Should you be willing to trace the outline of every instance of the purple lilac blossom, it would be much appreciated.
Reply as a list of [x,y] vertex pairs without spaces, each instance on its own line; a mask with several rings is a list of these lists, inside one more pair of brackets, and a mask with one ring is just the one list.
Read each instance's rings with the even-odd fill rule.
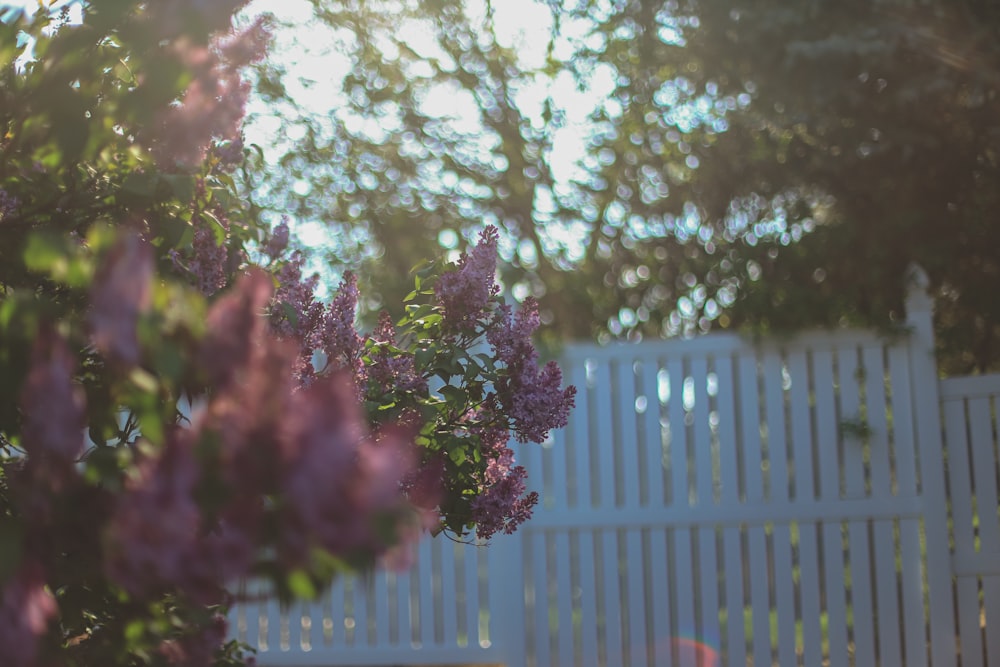
[[[196,215],[192,221],[195,228],[190,257],[187,266],[189,272],[196,279],[196,285],[203,295],[210,296],[225,287],[226,282],[226,270],[229,259],[226,245],[217,243],[215,231],[210,227],[216,223],[203,215]],[[216,219],[220,222],[228,233],[228,222],[224,215],[217,215]]]
[[321,378],[295,395],[289,411],[296,416],[285,436],[286,448],[291,454],[282,486],[285,490],[286,515],[281,524],[285,556],[293,562],[306,557],[311,547],[319,546],[334,553],[346,554],[384,551],[389,546],[376,531],[373,518],[381,514],[398,512],[405,506],[399,480],[412,468],[412,458],[403,438],[393,433],[385,433],[377,443],[369,434],[349,379],[339,374]]
[[565,426],[570,412],[574,405],[575,386],[563,388],[561,371],[555,362],[549,362],[539,371],[537,354],[530,337],[539,324],[537,303],[529,297],[513,317],[509,306],[502,306],[487,337],[498,358],[506,367],[506,372],[495,385],[498,399],[513,423],[515,436],[519,442],[543,442],[551,429]]
[[6,191],[0,188],[0,222],[15,213],[15,212],[20,205],[20,200],[16,197],[10,194]]
[[138,317],[150,307],[152,284],[154,273],[153,254],[148,244],[135,233],[130,232],[123,235],[109,252],[93,281],[91,288],[91,309],[89,321],[95,347],[110,358],[128,365],[138,364],[140,352],[137,334]]
[[285,250],[288,246],[290,234],[290,230],[287,216],[283,216],[280,223],[275,226],[269,239],[265,247],[265,253],[273,259],[277,259]]
[[367,370],[362,360],[363,340],[356,330],[356,313],[359,294],[356,276],[350,272],[346,272],[333,299],[323,314],[318,324],[308,338],[309,347],[323,352],[327,358],[327,371],[346,370],[352,375],[360,392],[367,381]]
[[456,270],[445,273],[439,279],[435,287],[435,294],[444,311],[445,322],[459,331],[473,329],[486,311],[491,298],[499,293],[499,287],[495,282],[498,234],[497,229],[488,225],[481,234],[477,245],[461,256]]
[[369,338],[378,346],[372,355],[372,360],[368,370],[369,379],[374,383],[373,391],[380,396],[387,394],[416,392],[425,393],[427,389],[426,379],[416,373],[413,356],[407,352],[401,351],[393,352],[388,348],[396,346],[396,333],[391,317],[384,310],[380,315],[379,322]]
[[192,495],[198,478],[198,464],[193,451],[193,432],[175,429],[170,435],[161,453],[140,462],[137,476],[129,481],[123,494],[119,497],[108,527],[108,553],[106,563],[108,576],[130,593],[141,596],[173,586],[184,588],[189,584],[189,570],[200,523],[200,510]]
[[34,667],[37,655],[39,638],[47,631],[49,622],[58,612],[57,602],[45,586],[44,574],[37,564],[25,564],[7,580],[0,591],[0,655],[6,667]]
[[487,539],[498,532],[513,533],[518,525],[530,518],[539,498],[535,491],[525,495],[527,474],[523,466],[514,466],[514,456],[512,450],[506,446],[507,433],[506,429],[493,427],[483,430],[480,435],[482,452],[488,462],[479,494],[472,500],[471,507],[476,524],[477,536],[482,539]]
[[[202,163],[213,138],[231,139],[239,136],[250,91],[250,84],[242,79],[240,70],[264,57],[270,37],[269,23],[264,18],[239,33],[216,39],[212,45],[205,47],[178,42],[173,45],[174,53],[195,75],[179,102],[161,113],[153,135],[152,151],[159,164],[168,168],[177,165],[186,168],[193,168]],[[246,3],[220,2],[216,11],[203,13],[211,16],[213,27],[218,19],[217,30],[229,26],[232,8]]]
[[29,456],[30,465],[42,464],[46,467],[56,467],[51,472],[66,471],[79,455],[83,447],[83,429],[85,421],[85,399],[83,389],[73,381],[76,361],[62,337],[47,327],[40,334],[35,343],[31,358],[31,366],[21,391],[22,433],[25,448]]
[[268,327],[261,315],[271,299],[273,291],[273,282],[267,274],[260,270],[252,271],[240,279],[233,288],[214,303],[207,316],[207,334],[201,345],[199,360],[212,383],[220,387],[229,383],[237,372],[249,364],[255,347]]

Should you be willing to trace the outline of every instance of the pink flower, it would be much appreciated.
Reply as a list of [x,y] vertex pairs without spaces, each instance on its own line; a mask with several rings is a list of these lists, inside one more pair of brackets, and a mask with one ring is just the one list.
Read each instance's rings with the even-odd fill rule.
[[26,564],[4,583],[0,595],[0,654],[3,658],[3,664],[9,667],[33,667],[38,651],[38,640],[47,631],[50,620],[59,612],[56,601],[46,587],[43,573],[40,567],[34,564]]
[[140,352],[137,335],[138,316],[150,308],[152,282],[154,274],[153,256],[149,245],[135,233],[127,232],[121,237],[108,254],[97,273],[91,288],[91,309],[89,320],[95,346],[108,357],[128,365],[138,364]]
[[24,443],[32,465],[41,464],[67,470],[80,454],[84,444],[82,431],[85,421],[85,398],[82,388],[72,380],[77,363],[64,340],[51,328],[44,328],[35,342],[31,360],[31,366],[21,391],[22,431]]
[[435,287],[435,294],[444,311],[444,316],[448,325],[457,330],[473,329],[485,312],[491,298],[499,293],[499,287],[495,282],[498,232],[494,226],[487,226],[481,234],[478,244],[460,258],[457,269],[444,274],[439,279]]

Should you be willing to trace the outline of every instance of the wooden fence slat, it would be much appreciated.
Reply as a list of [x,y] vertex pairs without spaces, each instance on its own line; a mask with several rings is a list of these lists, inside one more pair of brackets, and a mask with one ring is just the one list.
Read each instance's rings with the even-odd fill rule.
[[586,370],[582,363],[572,367],[570,375],[578,390],[576,398],[576,407],[571,417],[575,439],[573,444],[575,464],[575,483],[576,491],[575,508],[583,510],[593,507],[591,476],[590,433],[589,419],[591,407],[591,392],[587,385]]
[[821,600],[820,556],[818,544],[818,525],[811,522],[799,522],[799,534],[800,595],[801,603],[802,641],[802,665],[821,665],[823,660],[822,651]]
[[923,560],[921,554],[920,523],[919,519],[903,519],[899,521],[900,529],[900,544],[899,551],[901,562],[901,571],[900,585],[902,589],[904,632],[904,642],[905,660],[907,667],[926,667],[928,663],[928,655],[926,637],[926,619],[923,600]]
[[613,528],[602,531],[602,557],[603,567],[602,580],[604,595],[604,613],[605,624],[604,642],[606,654],[606,664],[621,664],[623,660],[623,646],[621,608],[622,601],[619,580],[618,534]]
[[652,635],[649,639],[653,649],[652,656],[654,666],[673,667],[670,643],[671,637],[670,595],[674,584],[668,581],[668,559],[665,529],[650,530],[649,539],[649,562],[651,577],[651,583]]
[[879,656],[880,665],[903,665],[901,639],[901,620],[899,610],[899,591],[896,573],[896,550],[893,537],[894,525],[893,520],[874,520],[873,525],[873,534],[875,557],[875,569],[878,574],[875,584]]
[[913,412],[914,408],[910,385],[911,381],[906,349],[896,346],[889,350],[890,383],[892,394],[891,400],[893,415],[892,430],[899,495],[912,496],[917,494],[917,484],[916,455]]
[[851,521],[849,525],[849,552],[851,579],[851,602],[853,621],[855,657],[858,664],[875,664],[875,645],[872,586],[868,526],[866,521]]
[[981,542],[981,551],[1000,555],[1000,525],[995,508],[999,507],[997,483],[997,464],[994,454],[993,422],[991,414],[991,402],[989,397],[976,397],[969,400],[968,405],[970,432],[970,445],[972,450],[973,474],[973,484],[978,512],[979,535]]
[[[673,558],[675,565],[674,575],[675,583],[677,618],[675,619],[676,633],[671,639],[678,640],[693,638],[697,627],[697,618],[695,612],[695,573],[692,555],[692,545],[691,530],[687,528],[678,528],[674,531],[674,549]],[[689,641],[677,641],[678,655],[677,665],[683,666],[696,664],[695,646]]]
[[699,562],[697,566],[700,576],[700,598],[701,606],[700,631],[702,642],[713,647],[721,637],[719,618],[719,585],[718,576],[720,571],[716,540],[716,529],[710,525],[698,529]]
[[441,578],[441,608],[443,640],[444,645],[454,645],[456,641],[458,625],[458,588],[456,579],[457,569],[455,550],[458,545],[450,541],[437,539],[441,546],[440,574]]
[[688,506],[690,502],[688,479],[688,460],[687,431],[683,401],[684,374],[683,359],[671,359],[668,363],[668,372],[670,392],[668,410],[669,414],[671,501],[673,505]]
[[615,448],[619,445],[619,441],[615,436],[612,408],[611,375],[608,362],[601,362],[597,367],[597,385],[595,391],[596,405],[592,406],[597,418],[597,449],[599,492],[599,503],[601,507],[612,508],[616,506],[616,479]]
[[626,606],[628,611],[627,640],[629,664],[643,664],[647,662],[646,613],[646,585],[643,564],[643,548],[641,531],[637,529],[630,529],[625,532],[627,601]]
[[697,357],[691,361],[691,375],[694,387],[694,403],[692,414],[694,423],[693,434],[695,474],[695,495],[697,506],[704,507],[714,503],[714,483],[711,433],[709,419],[709,399],[707,391],[707,381],[708,373],[707,358]]
[[550,629],[549,574],[547,570],[547,562],[546,543],[548,536],[546,531],[537,531],[530,536],[531,569],[534,594],[534,609],[533,632],[534,644],[530,652],[538,667],[542,667],[552,664],[550,652]]
[[634,371],[631,359],[626,359],[617,365],[617,390],[618,422],[620,437],[615,441],[621,451],[623,488],[624,507],[634,509],[640,507],[640,473],[637,425],[638,416],[635,409],[636,396]]
[[[973,550],[974,540],[971,468],[969,454],[969,434],[966,423],[965,401],[959,400],[947,400],[944,406],[944,420],[947,439],[948,466],[953,532],[956,546],[960,549]],[[959,639],[963,656],[981,655],[983,650],[979,625],[979,586],[976,577],[958,576],[955,585],[957,596]]]
[[774,587],[775,591],[778,632],[778,645],[777,660],[780,665],[797,664],[796,645],[796,600],[793,576],[794,572],[791,539],[791,529],[788,523],[775,524],[773,530],[774,568],[775,578]]
[[726,665],[741,666],[746,665],[747,645],[744,623],[744,607],[745,603],[743,573],[744,560],[741,539],[741,531],[739,526],[727,526],[723,532],[723,540],[725,575],[725,588],[727,627],[725,640],[725,654],[728,659]]
[[[382,571],[374,573],[373,599],[374,608],[375,640],[377,647],[387,647],[391,645],[390,639],[391,623],[389,612],[388,573]],[[452,633],[451,638],[457,633]]]
[[422,540],[418,548],[417,572],[419,573],[417,583],[418,588],[419,628],[420,645],[429,647],[434,645],[435,605],[433,560],[432,551],[434,540]]
[[553,511],[560,512],[566,511],[569,505],[568,494],[568,483],[567,472],[569,468],[566,429],[556,429],[549,434],[552,442],[549,447],[551,455],[550,460],[552,479],[552,487],[550,491],[552,502]]
[[767,498],[770,502],[787,503],[790,496],[788,461],[788,454],[786,444],[786,426],[784,412],[784,401],[783,380],[781,359],[775,351],[770,351],[764,355],[763,364],[764,396],[764,408],[767,438],[767,471],[765,475],[765,488],[769,487]]
[[[833,360],[831,350],[816,350],[813,357],[818,457],[823,473],[820,478],[820,498],[835,500],[840,497],[840,465],[837,453],[837,426],[835,410]],[[846,600],[845,596],[841,525],[839,521],[823,521],[821,526],[826,608],[828,622],[827,631],[828,658],[831,665],[847,665],[847,647]]]
[[859,393],[859,375],[865,371],[858,365],[857,350],[853,348],[837,350],[838,373],[840,394],[840,411],[838,429],[845,482],[845,498],[859,498],[866,497],[863,444],[863,435],[854,432],[855,429],[863,429],[865,425],[862,418]]
[[771,606],[769,588],[770,579],[767,552],[765,526],[755,525],[747,527],[749,573],[750,583],[750,603],[752,624],[752,652],[754,665],[771,665],[773,661],[770,626],[770,618]]
[[[583,592],[581,615],[583,628],[597,629],[597,612],[595,595],[597,580],[594,558],[594,533],[589,530],[582,530],[578,533],[580,568],[580,585]],[[582,631],[582,654],[584,667],[598,667],[598,660],[597,631]]]
[[558,660],[551,664],[555,665],[572,665],[574,660],[573,589],[571,578],[570,563],[571,556],[568,530],[559,530],[554,534],[555,566],[557,617],[557,642]]
[[645,474],[648,492],[648,506],[659,507],[665,503],[663,483],[663,456],[663,431],[661,423],[661,408],[658,383],[659,366],[655,360],[645,360],[642,367],[643,381],[643,394],[646,400],[646,408],[644,418],[645,454]]
[[[469,647],[479,647],[481,639],[479,631],[479,624],[481,604],[479,594],[479,572],[480,550],[488,547],[473,545],[463,546],[463,569],[465,600],[465,624]],[[511,582],[511,585],[518,585],[518,582]]]

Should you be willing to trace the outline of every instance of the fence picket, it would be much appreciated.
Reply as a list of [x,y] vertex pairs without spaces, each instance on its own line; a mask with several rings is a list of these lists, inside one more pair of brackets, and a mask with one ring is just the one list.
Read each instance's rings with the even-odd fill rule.
[[[814,448],[810,402],[812,396],[809,378],[809,360],[805,350],[791,350],[788,355],[788,368],[790,383],[790,396],[791,448],[794,454],[795,501],[811,501],[817,497],[815,481]],[[800,574],[799,592],[800,600],[800,618],[802,630],[801,663],[807,665],[818,665],[822,663],[821,586],[817,532],[817,524],[810,522],[798,522],[798,563]]]
[[661,406],[659,398],[658,375],[659,367],[656,361],[646,359],[642,365],[643,381],[643,392],[646,402],[644,417],[645,450],[646,456],[645,474],[647,487],[648,503],[650,507],[661,507],[665,502],[663,480],[664,466],[663,431],[661,423]]
[[560,530],[555,533],[555,566],[557,617],[557,642],[558,660],[551,664],[556,665],[573,665],[573,658],[574,629],[573,624],[573,591],[571,579],[570,564],[571,553],[569,535],[567,530]]
[[626,359],[618,364],[617,373],[618,429],[620,434],[616,442],[621,454],[623,487],[621,491],[624,501],[624,507],[634,509],[640,506],[639,462],[636,403],[635,376],[631,359]]
[[[841,415],[841,445],[844,458],[845,482],[845,493],[848,498],[859,498],[868,497],[869,493],[866,482],[865,459],[869,426],[861,405],[859,385],[867,378],[868,369],[859,364],[858,351],[855,347],[838,349],[838,356]],[[848,522],[847,566],[850,573],[850,589],[851,625],[856,659],[863,664],[875,664],[875,653],[867,521],[865,516]],[[857,427],[858,433],[844,432],[848,424]]]
[[677,665],[684,666],[697,664],[696,645],[690,640],[697,639],[697,619],[695,611],[695,571],[692,556],[691,530],[687,528],[676,528],[674,532],[674,541],[673,560],[675,565],[674,574],[677,616],[675,620],[675,633],[671,638],[677,651]]
[[[901,561],[899,582],[902,594],[903,644],[905,661],[908,666],[926,667],[928,658],[927,654],[923,594],[923,564],[920,545],[920,524],[918,519],[904,518],[899,520],[899,556]],[[912,497],[918,494],[918,482],[914,411],[915,407],[912,395],[908,351],[904,346],[894,346],[888,353],[893,417],[892,424],[892,439],[895,455],[896,471],[899,495]]]
[[599,506],[605,508],[612,508],[616,506],[616,480],[615,449],[620,443],[615,436],[612,406],[611,375],[608,361],[603,361],[597,366],[596,379],[597,384],[595,393],[596,401],[594,408],[597,420],[597,451],[599,491]]
[[688,488],[688,462],[687,427],[685,423],[684,402],[684,359],[671,359],[667,364],[670,392],[668,405],[670,432],[670,502],[675,505],[685,506],[690,504],[690,496]]
[[652,612],[650,641],[653,651],[653,664],[658,666],[673,667],[670,643],[672,632],[669,597],[672,592],[673,584],[668,582],[668,558],[665,530],[650,530],[649,541],[649,567],[651,575],[651,606]]
[[593,506],[591,478],[590,433],[589,419],[591,412],[591,393],[588,387],[586,368],[584,362],[574,366],[571,370],[571,379],[578,388],[578,394],[576,398],[576,407],[571,417],[574,435],[575,483],[576,492],[575,505],[577,509],[585,511]]
[[[823,474],[820,479],[820,498],[832,500],[840,498],[840,465],[838,457],[837,434],[834,394],[833,356],[831,351],[823,349],[813,353],[818,456]],[[847,610],[845,595],[841,521],[822,521],[821,528],[826,608],[828,624],[827,629],[828,660],[831,665],[846,665],[848,657]]]
[[622,602],[619,581],[618,535],[615,529],[606,529],[601,536],[603,569],[602,578],[604,597],[604,643],[606,654],[605,664],[623,664],[623,646],[621,608]]
[[596,590],[597,576],[594,559],[594,532],[590,530],[582,530],[578,533],[580,566],[580,582],[581,590],[585,592],[582,598],[581,620],[583,627],[592,631],[582,631],[582,647],[583,667],[598,667],[599,663],[597,635],[596,629],[598,620],[597,616],[596,601],[593,594]]
[[534,609],[534,630],[533,634],[534,642],[530,654],[538,667],[544,667],[552,664],[550,653],[550,636],[549,595],[548,591],[549,577],[547,570],[547,557],[546,550],[547,532],[539,531],[530,536],[531,567],[534,597],[533,605]]

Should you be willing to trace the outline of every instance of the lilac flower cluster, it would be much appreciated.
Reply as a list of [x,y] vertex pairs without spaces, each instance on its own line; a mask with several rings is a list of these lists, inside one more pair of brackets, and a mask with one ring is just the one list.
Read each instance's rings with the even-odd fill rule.
[[480,492],[470,504],[476,524],[477,537],[487,539],[498,532],[513,533],[518,525],[530,518],[539,498],[535,491],[525,495],[527,474],[523,466],[515,466],[513,452],[506,444],[508,434],[506,429],[493,427],[480,432],[481,451],[488,462]]
[[38,652],[38,639],[47,631],[50,620],[57,614],[58,608],[55,600],[46,587],[44,574],[40,566],[30,563],[23,566],[6,581],[0,594],[0,645],[4,650],[3,657],[4,665],[11,667],[34,667]]
[[557,364],[553,361],[538,369],[538,354],[531,341],[531,336],[540,324],[537,303],[529,297],[514,316],[509,306],[503,305],[496,316],[494,324],[487,333],[487,340],[492,345],[497,357],[506,367],[506,372],[497,382],[495,387],[499,401],[513,422],[515,436],[519,442],[543,442],[551,429],[566,426],[570,410],[574,407],[575,386],[562,387],[562,374]]
[[[229,254],[225,244],[217,242],[216,234],[211,227],[215,223],[201,215],[196,215],[192,221],[195,228],[190,257],[186,266],[197,282],[197,287],[202,294],[209,296],[226,286],[226,270],[229,259]],[[224,216],[219,215],[215,217],[228,233],[228,222]]]
[[14,213],[20,205],[20,200],[0,187],[0,222]]
[[444,311],[445,320],[458,331],[473,329],[485,314],[491,299],[499,293],[499,287],[495,282],[497,254],[498,232],[494,226],[487,226],[480,235],[479,243],[460,258],[457,270],[443,274],[435,286],[435,293]]
[[378,324],[369,337],[376,345],[368,372],[369,379],[374,385],[371,391],[380,396],[395,392],[409,393],[416,392],[423,394],[427,392],[427,380],[416,372],[412,355],[405,353],[395,354],[389,349],[396,345],[396,332],[391,318],[387,312],[381,312]]
[[[247,65],[263,58],[270,38],[270,27],[267,21],[260,19],[244,30],[204,47],[180,42],[174,45],[175,54],[195,75],[179,103],[163,111],[153,135],[152,151],[159,164],[169,168],[177,165],[191,169],[202,163],[214,137],[238,141],[250,89],[250,84],[243,80],[240,71]],[[246,2],[238,3],[219,1],[205,5],[217,5],[218,9],[197,9],[210,20],[216,15],[227,24],[234,4],[241,5]],[[152,21],[160,20],[168,27],[175,22],[163,7],[151,16]],[[163,6],[179,4],[163,2]]]
[[136,365],[139,360],[139,346],[137,334],[137,325],[140,314],[149,308],[151,301],[151,290],[154,268],[152,251],[148,244],[136,233],[125,233],[110,251],[92,283],[90,294],[92,306],[89,319],[94,346],[110,359],[129,365]]
[[337,292],[315,328],[309,335],[308,340],[312,347],[323,352],[327,359],[328,367],[332,369],[346,369],[353,375],[359,386],[363,386],[366,376],[366,370],[361,358],[363,341],[356,328],[356,315],[359,293],[356,276],[350,272],[346,272],[339,285]]
[[[413,456],[402,434],[388,431],[371,436],[357,402],[353,383],[341,374],[329,374],[301,389],[292,374],[293,362],[299,352],[296,343],[274,337],[262,315],[264,306],[271,301],[272,279],[262,272],[252,272],[215,303],[209,314],[209,333],[203,343],[202,356],[216,388],[205,410],[188,430],[172,432],[162,450],[143,465],[118,502],[109,527],[108,575],[127,590],[137,593],[177,588],[204,602],[219,594],[223,583],[248,572],[259,548],[271,544],[284,566],[305,566],[313,549],[320,548],[344,557],[383,552],[391,545],[377,530],[379,517],[391,521],[407,514],[399,480],[413,467]],[[215,509],[211,523],[199,510],[195,499],[199,488],[221,489],[226,499]],[[277,499],[266,506],[264,497]]]
[[24,446],[32,466],[40,465],[53,468],[49,472],[57,474],[73,464],[83,449],[82,431],[85,419],[85,398],[81,387],[75,384],[73,376],[76,371],[75,360],[64,340],[52,329],[44,329],[35,342],[30,369],[21,391],[22,433]]

